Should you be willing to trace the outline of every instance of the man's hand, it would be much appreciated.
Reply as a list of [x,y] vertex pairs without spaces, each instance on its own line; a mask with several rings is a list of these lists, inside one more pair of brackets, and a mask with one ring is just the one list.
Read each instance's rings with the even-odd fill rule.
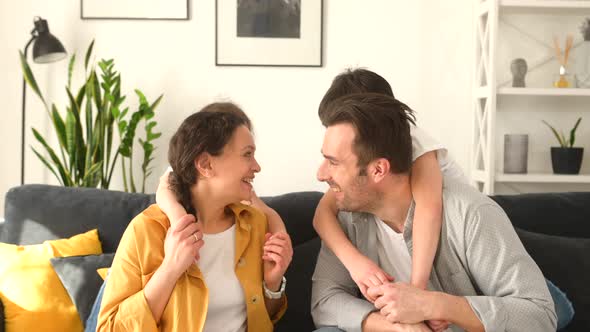
[[372,260],[360,254],[359,257],[354,259],[350,265],[349,273],[365,298],[371,302],[375,302],[376,298],[371,296],[366,292],[369,287],[379,286],[383,284],[388,283],[394,280],[391,276],[384,271],[376,264]]
[[386,320],[386,318],[377,311],[370,313],[363,321],[361,327],[363,331],[379,331],[402,332],[433,332],[428,326],[423,323],[411,324],[397,323],[393,323]]
[[398,323],[419,323],[429,319],[429,313],[428,311],[431,307],[429,292],[412,286],[406,283],[388,283],[380,286],[369,287],[368,292],[369,296],[377,298],[374,303],[375,307],[379,309],[381,313],[388,321]]

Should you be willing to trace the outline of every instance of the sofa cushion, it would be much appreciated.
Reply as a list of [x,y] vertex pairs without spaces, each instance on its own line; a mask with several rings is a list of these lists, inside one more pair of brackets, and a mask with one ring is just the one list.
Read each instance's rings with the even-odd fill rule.
[[5,311],[5,325],[7,332],[18,331],[33,331],[38,330],[40,326],[47,330],[77,331],[82,329],[82,323],[67,293],[49,262],[49,258],[76,255],[101,254],[101,247],[97,231],[93,230],[67,239],[48,241],[38,245],[20,246],[0,243],[0,298],[3,303]]
[[567,193],[532,193],[513,195],[499,195],[490,197],[494,200],[504,209],[514,226],[527,231],[551,235],[580,238],[590,238],[590,196],[590,192],[571,192]]
[[107,277],[108,272],[110,269],[110,267],[106,267],[102,268],[98,268],[96,271],[99,276],[100,276],[103,281],[106,280],[106,275]]
[[268,197],[260,197],[267,205],[275,210],[282,218],[292,241],[294,247],[300,244],[310,241],[318,236],[313,227],[312,222],[316,207],[323,194],[319,192],[298,192]]
[[590,318],[587,314],[587,310],[590,306],[590,287],[587,286],[590,279],[590,261],[587,256],[590,251],[590,239],[582,239],[554,236],[529,232],[517,228],[516,231],[527,251],[535,261],[545,276],[561,289],[566,294],[573,304],[575,314],[572,322],[565,331],[590,331]]
[[25,185],[11,189],[6,193],[5,208],[5,221],[0,238],[0,242],[25,245],[39,243],[46,240],[65,238],[97,228],[102,244],[103,252],[115,252],[121,237],[129,222],[138,214],[154,202],[154,195],[136,194],[90,188],[78,188],[43,185]]
[[290,331],[296,332],[301,331],[312,331],[315,329],[311,315],[311,280],[314,270],[321,243],[320,238],[318,237],[294,247],[294,252],[292,261],[286,273],[287,282],[286,291],[289,304],[289,308],[283,317],[277,324],[276,330],[281,332]]
[[62,257],[51,258],[50,262],[75,306],[82,322],[85,325],[99,290],[103,282],[102,278],[97,272],[97,268],[110,267],[114,257],[114,253],[108,253],[110,254],[78,256]]

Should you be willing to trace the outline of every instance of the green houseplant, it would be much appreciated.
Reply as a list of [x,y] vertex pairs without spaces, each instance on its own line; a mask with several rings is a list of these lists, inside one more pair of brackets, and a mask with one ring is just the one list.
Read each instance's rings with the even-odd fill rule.
[[575,134],[582,119],[580,116],[574,126],[570,131],[568,139],[563,132],[558,132],[555,128],[545,121],[543,119],[543,122],[552,132],[558,141],[560,146],[558,147],[551,147],[551,156],[553,172],[556,174],[579,174],[583,157],[583,153],[584,149],[580,147],[574,147],[575,141]]
[[143,152],[141,192],[145,192],[145,183],[152,170],[149,164],[153,161],[154,141],[162,135],[154,130],[157,122],[153,120],[155,110],[163,96],[150,103],[140,90],[134,90],[139,99],[139,109],[129,114],[129,108],[122,105],[126,97],[121,94],[121,74],[115,70],[113,59],[98,61],[98,70],[90,62],[94,45],[92,40],[86,52],[84,62],[85,80],[80,88],[74,89],[71,84],[73,71],[76,61],[76,53],[71,56],[68,67],[68,81],[65,88],[69,102],[62,113],[54,103],[49,105],[39,88],[33,73],[22,52],[20,52],[20,60],[25,80],[42,102],[54,128],[58,144],[57,151],[48,144],[46,139],[33,127],[33,135],[47,153],[47,158],[32,146],[33,152],[58,180],[63,186],[99,187],[105,189],[109,188],[116,163],[120,160],[125,191],[137,192],[139,187],[134,176],[133,154],[137,128],[143,123],[146,137],[136,139]]

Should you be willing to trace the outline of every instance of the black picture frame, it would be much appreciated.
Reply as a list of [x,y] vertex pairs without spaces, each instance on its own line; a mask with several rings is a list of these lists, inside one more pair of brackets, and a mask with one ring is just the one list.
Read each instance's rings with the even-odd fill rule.
[[[300,27],[300,33],[299,38],[280,38],[275,37],[265,38],[256,38],[238,36],[238,0],[215,0],[215,66],[284,67],[323,67],[323,22],[324,0],[301,0]],[[274,56],[280,52],[301,55],[308,48],[312,50],[311,54],[305,54],[298,58],[288,59],[284,56],[274,61],[268,61],[268,57]],[[227,50],[223,43],[240,43],[243,50],[254,50],[250,55],[245,51]],[[287,51],[280,48],[287,46]],[[311,27],[303,26],[310,23]],[[248,43],[254,43],[249,47]]]

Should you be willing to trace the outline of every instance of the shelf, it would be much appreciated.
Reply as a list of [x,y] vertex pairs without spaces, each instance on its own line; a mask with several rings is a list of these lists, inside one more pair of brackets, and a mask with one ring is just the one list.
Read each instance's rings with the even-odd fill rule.
[[537,8],[544,9],[542,8],[551,9],[590,9],[590,1],[557,0],[500,0],[500,7],[511,8],[515,8],[532,9]]
[[498,95],[512,95],[535,96],[586,96],[590,97],[590,89],[572,88],[518,88],[507,87],[503,88],[498,88]]
[[544,173],[515,174],[510,174],[496,173],[496,182],[508,182],[531,183],[579,183],[590,184],[590,175],[585,174],[575,175],[560,175]]

